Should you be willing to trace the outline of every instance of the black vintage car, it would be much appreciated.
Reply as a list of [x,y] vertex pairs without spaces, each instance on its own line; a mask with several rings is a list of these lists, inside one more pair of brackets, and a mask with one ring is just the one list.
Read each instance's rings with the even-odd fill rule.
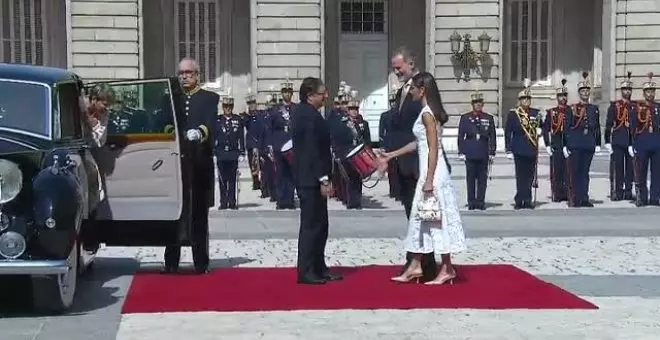
[[25,276],[30,278],[33,305],[38,311],[61,312],[72,306],[78,275],[91,264],[100,244],[123,246],[159,246],[181,241],[185,244],[189,236],[190,206],[190,190],[185,183],[192,174],[187,168],[180,150],[181,133],[176,129],[180,120],[182,90],[176,78],[106,82],[115,94],[110,108],[106,143],[100,147],[92,145],[80,104],[86,88],[97,84],[84,84],[77,75],[62,69],[0,63],[0,287],[7,276]]

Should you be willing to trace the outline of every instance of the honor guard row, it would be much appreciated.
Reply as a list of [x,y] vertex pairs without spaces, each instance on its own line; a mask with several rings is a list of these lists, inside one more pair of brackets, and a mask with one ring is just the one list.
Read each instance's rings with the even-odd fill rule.
[[358,92],[345,83],[341,81],[337,95],[334,99],[334,105],[327,118],[328,127],[331,137],[334,162],[333,184],[335,191],[336,198],[342,202],[348,209],[362,209],[362,193],[363,179],[360,173],[350,163],[351,158],[371,142],[369,124],[359,112],[360,101],[358,97]]
[[[632,73],[628,72],[627,77],[620,85],[621,99],[611,103],[608,111],[605,134],[605,142],[610,155],[610,190],[611,200],[634,200],[637,206],[653,205],[660,206],[660,105],[655,101],[656,87],[653,73],[647,74],[648,80],[642,85],[643,99],[636,102],[631,100],[633,84],[631,80]],[[633,198],[632,189],[633,180],[635,193]],[[648,185],[648,177],[650,177],[650,193]]]

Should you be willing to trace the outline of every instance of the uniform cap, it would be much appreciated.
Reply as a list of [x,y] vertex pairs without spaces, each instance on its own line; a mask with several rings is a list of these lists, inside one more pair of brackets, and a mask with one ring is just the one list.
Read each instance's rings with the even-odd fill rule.
[[567,81],[566,79],[562,79],[561,82],[561,86],[557,88],[556,89],[556,94],[559,95],[564,95],[568,94],[568,90],[566,86]]
[[621,82],[620,87],[622,89],[626,89],[624,88],[631,89],[633,88],[633,82],[631,81],[632,73],[633,72],[628,71],[627,74],[627,76],[625,80]]
[[520,91],[518,95],[518,99],[527,98],[531,98],[531,90],[530,88],[531,84],[531,80],[527,78],[524,81],[524,89]]
[[578,90],[585,88],[587,88],[591,89],[591,85],[588,78],[589,77],[589,73],[585,71],[585,72],[582,73],[582,76],[583,80],[578,83]]
[[654,73],[652,72],[647,73],[648,81],[644,83],[642,87],[644,91],[645,90],[647,89],[651,89],[655,90],[656,88],[656,83],[653,81]]

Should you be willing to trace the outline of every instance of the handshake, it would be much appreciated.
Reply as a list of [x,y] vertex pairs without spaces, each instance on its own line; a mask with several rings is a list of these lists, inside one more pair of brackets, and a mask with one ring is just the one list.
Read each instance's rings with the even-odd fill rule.
[[385,151],[381,149],[377,149],[373,151],[376,156],[376,170],[379,179],[382,179],[387,171],[388,164],[390,160],[394,157],[392,153],[385,152]]

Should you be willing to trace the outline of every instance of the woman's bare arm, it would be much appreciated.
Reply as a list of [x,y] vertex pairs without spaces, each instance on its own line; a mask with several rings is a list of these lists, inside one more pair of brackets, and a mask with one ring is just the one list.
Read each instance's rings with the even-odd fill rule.
[[413,141],[398,149],[388,153],[386,154],[391,158],[399,157],[408,153],[413,152],[417,149],[417,141]]
[[428,146],[429,150],[428,159],[428,170],[426,176],[426,183],[433,183],[434,176],[437,165],[438,157],[438,134],[437,123],[434,116],[431,112],[424,112],[422,115],[422,120],[425,127]]

